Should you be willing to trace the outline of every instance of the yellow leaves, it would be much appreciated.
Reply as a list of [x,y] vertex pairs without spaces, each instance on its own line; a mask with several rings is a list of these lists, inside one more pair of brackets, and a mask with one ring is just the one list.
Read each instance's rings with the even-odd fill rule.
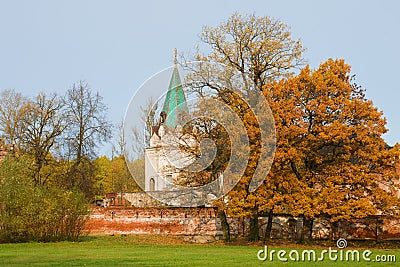
[[[311,218],[321,213],[331,214],[333,221],[353,217],[362,217],[384,211],[391,211],[395,205],[393,190],[377,190],[380,182],[387,181],[393,177],[395,153],[391,154],[381,136],[386,132],[384,115],[374,107],[372,102],[356,95],[350,81],[350,67],[341,59],[337,60],[329,59],[313,71],[307,66],[301,70],[298,76],[269,84],[264,87],[264,94],[268,99],[275,118],[277,135],[277,149],[268,184],[274,184],[275,191],[282,192],[287,206],[292,214],[302,214]],[[383,203],[375,208],[378,203]]]
[[[378,178],[387,181],[391,177],[394,164],[390,161],[394,155],[387,152],[387,147],[381,136],[386,130],[384,117],[351,81],[351,67],[342,59],[329,59],[313,71],[307,64],[295,78],[287,71],[301,61],[302,47],[300,41],[291,39],[288,26],[267,17],[243,16],[235,13],[218,27],[204,29],[202,39],[213,51],[206,57],[208,61],[222,63],[235,69],[255,83],[254,88],[262,89],[274,116],[277,139],[274,163],[264,185],[252,194],[246,191],[246,187],[256,166],[257,153],[252,154],[245,175],[233,192],[229,193],[231,213],[245,215],[256,205],[265,208],[278,207],[295,215],[302,214],[310,218],[325,213],[338,220],[355,216],[360,217],[393,208],[393,200],[388,192],[377,190]],[[256,152],[259,147],[257,125],[253,114],[242,111],[240,100],[232,96],[228,102],[238,104],[233,106],[246,123],[252,152]],[[376,200],[383,204],[375,208]]]

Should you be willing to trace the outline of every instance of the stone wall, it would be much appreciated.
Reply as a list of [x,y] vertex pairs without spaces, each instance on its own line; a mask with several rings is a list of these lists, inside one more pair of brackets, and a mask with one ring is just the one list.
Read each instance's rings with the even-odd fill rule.
[[[400,240],[400,220],[392,219],[381,216],[371,216],[361,219],[355,219],[351,221],[344,221],[332,223],[328,219],[323,217],[315,219],[313,223],[312,236],[315,239],[336,239],[341,237],[348,239],[357,239],[364,240],[368,239],[389,240]],[[271,234],[271,238],[298,239],[301,237],[303,229],[303,218],[299,217],[295,217],[285,214],[281,214],[274,216]],[[260,236],[264,236],[266,226],[268,218],[262,217],[259,219],[260,227]],[[303,234],[307,236],[308,232]]]
[[[177,208],[171,207],[167,208],[155,207],[124,207],[112,206],[108,208],[94,207],[86,228],[94,235],[131,234],[166,234],[192,236],[215,237],[212,239],[218,239],[222,237],[222,232],[220,222],[215,209],[210,207],[198,208]],[[373,216],[349,222],[342,222],[331,224],[326,218],[321,218],[314,220],[312,237],[316,239],[334,238],[343,237],[347,239],[377,239],[381,240],[394,239],[400,239],[400,220],[393,220],[379,216]],[[302,229],[302,218],[284,214],[279,214],[274,216],[271,235],[272,238],[293,239],[300,238]],[[231,234],[235,236],[245,236],[248,231],[249,220],[244,218],[236,218],[228,217]],[[267,222],[267,217],[259,217],[260,237],[263,239]]]
[[213,208],[140,208],[134,207],[130,208],[116,207],[105,208],[97,207],[92,210],[89,222],[87,223],[86,228],[90,230],[91,234],[161,234],[184,235],[194,235],[217,236],[221,235],[220,223]]

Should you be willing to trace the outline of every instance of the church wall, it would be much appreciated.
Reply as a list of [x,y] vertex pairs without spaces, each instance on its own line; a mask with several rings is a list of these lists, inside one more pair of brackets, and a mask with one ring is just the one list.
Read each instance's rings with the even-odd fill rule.
[[[153,207],[111,207],[107,208],[95,207],[92,211],[89,221],[86,225],[86,229],[91,231],[91,234],[96,235],[129,234],[165,234],[191,236],[193,237],[198,236],[213,237],[208,240],[220,239],[222,235],[221,225],[215,209],[210,207],[200,208],[177,208],[171,207],[167,208]],[[351,222],[340,222],[333,227],[326,218],[322,218],[316,219],[313,226],[313,238],[317,239],[336,238],[343,237],[347,239],[375,239],[378,237],[379,240],[400,239],[400,220],[395,220],[379,216],[373,216],[367,218],[361,219]],[[301,237],[302,221],[302,217],[295,217],[285,214],[281,214],[273,217],[272,238],[291,239],[295,239]],[[248,231],[249,219],[228,217],[231,234],[235,236],[245,236]],[[267,217],[259,217],[260,232],[260,236],[263,237],[267,223]]]
[[157,174],[157,170],[160,168],[159,153],[158,148],[147,148],[145,151],[145,191],[151,191],[150,184],[150,180],[154,178],[155,184],[155,190],[163,190],[165,186],[164,184],[164,180]]
[[220,236],[222,233],[218,227],[220,224],[213,208],[120,208],[116,207],[110,208],[101,208],[95,207],[92,211],[89,221],[86,225],[86,229],[90,230],[90,234],[99,235],[126,234],[159,234],[188,235]]

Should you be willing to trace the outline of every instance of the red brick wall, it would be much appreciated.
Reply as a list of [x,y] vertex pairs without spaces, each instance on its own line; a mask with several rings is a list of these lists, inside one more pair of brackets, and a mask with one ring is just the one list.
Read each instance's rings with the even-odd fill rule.
[[[220,221],[214,208],[163,208],[149,207],[145,208],[115,206],[107,208],[95,207],[85,228],[90,231],[92,235],[131,234],[163,234],[197,236],[222,236]],[[349,239],[375,239],[377,232],[379,240],[388,239],[400,239],[400,220],[394,220],[377,216],[369,218],[361,219],[351,222],[341,222],[334,231],[337,236]],[[292,218],[294,217],[284,214],[274,217],[272,233],[272,238],[298,238],[302,227],[302,218]],[[323,218],[314,221],[313,238],[330,238],[333,230],[331,224]],[[245,235],[248,230],[248,219],[228,217],[232,235]],[[267,218],[259,217],[260,235],[263,236],[267,222]]]
[[214,208],[131,208],[115,207],[105,208],[97,207],[93,209],[90,219],[86,225],[86,229],[90,230],[91,234],[162,234],[185,235],[216,235],[221,234],[218,228],[219,221],[216,217]]

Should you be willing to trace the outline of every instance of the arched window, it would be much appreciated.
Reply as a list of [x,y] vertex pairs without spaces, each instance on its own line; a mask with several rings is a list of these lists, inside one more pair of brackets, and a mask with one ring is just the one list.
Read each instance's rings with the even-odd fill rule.
[[152,177],[150,180],[150,191],[155,191],[155,181]]

